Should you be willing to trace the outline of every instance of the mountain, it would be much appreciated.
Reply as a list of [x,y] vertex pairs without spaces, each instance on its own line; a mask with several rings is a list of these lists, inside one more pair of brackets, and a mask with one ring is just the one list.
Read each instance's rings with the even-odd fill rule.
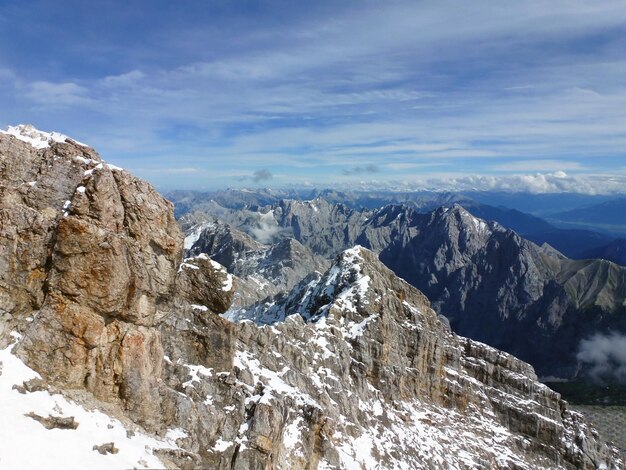
[[[260,304],[248,318],[284,334],[286,325],[305,325],[313,331],[305,336],[312,350],[301,358],[314,358],[310,371],[323,370],[318,386],[336,403],[336,423],[346,422],[342,408],[347,399],[338,390],[353,390],[350,386],[360,369],[369,379],[360,389],[369,391],[368,398],[360,396],[359,409],[372,419],[382,415],[399,434],[401,441],[414,444],[397,456],[386,452],[396,438],[383,427],[358,430],[351,438],[359,442],[367,442],[363,453],[343,455],[341,469],[353,466],[395,468],[405,465],[409,468],[479,468],[493,461],[498,468],[578,467],[581,462],[571,464],[561,457],[550,463],[543,446],[530,439],[522,459],[509,445],[492,444],[480,450],[481,440],[474,440],[475,436],[492,436],[508,429],[517,429],[527,436],[526,430],[564,418],[559,410],[545,421],[545,411],[552,407],[553,392],[536,382],[525,382],[527,378],[537,379],[530,367],[511,356],[474,341],[456,336],[430,307],[426,297],[384,267],[373,253],[360,246],[340,254],[331,268],[322,276],[306,279],[290,293],[271,303]],[[383,397],[393,397],[398,403],[392,412],[384,405],[376,402]],[[528,386],[537,394],[530,401],[520,400],[519,392]],[[346,350],[328,337],[326,331],[339,335],[346,341]],[[370,460],[369,451],[372,444],[382,453],[383,460]],[[458,429],[451,418],[458,413],[463,417],[463,426]],[[535,416],[530,423],[519,422],[515,416],[528,416],[528,412]],[[481,417],[473,413],[487,404],[490,409]],[[428,422],[435,424],[437,430],[421,427]],[[483,397],[480,403],[472,402],[475,395]],[[568,431],[556,432],[567,440]],[[468,387],[478,393],[467,395]],[[528,409],[536,404],[541,403],[540,408]],[[547,447],[555,449],[556,440]],[[443,438],[447,446],[437,444]],[[412,404],[405,407],[407,397]],[[431,399],[439,405],[430,405]]]
[[[193,213],[204,212],[245,230],[255,223],[249,219],[278,205],[281,200],[310,201],[324,201],[333,205],[340,205],[352,211],[369,213],[388,205],[404,205],[420,212],[429,212],[443,206],[448,207],[458,203],[475,216],[486,221],[495,221],[507,228],[540,245],[547,243],[570,258],[583,259],[587,251],[608,244],[615,237],[597,231],[587,230],[558,228],[541,218],[510,208],[485,204],[467,194],[455,193],[369,191],[301,190],[282,191],[278,190],[230,190],[202,193],[187,191],[177,191],[170,193],[176,205],[176,215],[183,221]],[[248,220],[240,218],[243,213],[248,213]]]
[[581,341],[595,332],[626,331],[626,310],[624,306],[626,291],[626,270],[614,264],[599,260],[574,261],[568,259],[547,247],[540,247],[495,224],[479,221],[458,205],[451,209],[441,209],[429,215],[414,217],[405,230],[411,236],[397,237],[380,252],[380,259],[400,276],[423,291],[432,300],[435,309],[447,315],[456,331],[508,351],[532,363],[542,375],[570,377],[578,372],[575,352]]
[[461,193],[480,203],[495,206],[501,206],[513,209],[540,217],[548,217],[556,213],[573,210],[580,208],[602,203],[616,198],[615,196],[607,195],[592,195],[580,193],[541,193],[537,194],[527,193],[495,191],[475,191]]
[[207,255],[225,267],[228,272],[235,276],[238,287],[234,302],[229,311],[230,315],[236,315],[236,311],[246,308],[257,301],[289,290],[310,273],[316,271],[325,271],[330,263],[324,258],[316,254],[293,238],[285,238],[272,245],[262,244],[256,241],[246,234],[218,220],[196,213],[186,217],[183,226],[188,234],[185,240],[186,256]]
[[617,239],[606,245],[601,247],[589,250],[583,253],[583,257],[590,258],[595,258],[607,260],[626,267],[626,239]]
[[599,248],[608,244],[614,240],[613,236],[598,232],[589,230],[571,229],[560,229],[554,228],[546,232],[520,233],[523,237],[539,245],[546,243],[550,245],[568,257],[575,259],[580,259],[597,258],[594,256],[588,256],[589,252]]
[[148,184],[101,160],[95,151],[62,136],[32,132],[28,141],[0,133],[0,237],[3,249],[0,253],[0,391],[4,426],[0,427],[1,463],[12,468],[147,468],[435,468],[625,468],[617,450],[605,444],[594,429],[548,388],[537,382],[531,366],[488,346],[454,335],[431,308],[425,296],[384,267],[374,255],[361,247],[344,252],[297,303],[299,312],[265,327],[249,322],[232,323],[218,316],[230,307],[237,287],[234,277],[205,254],[183,258],[184,237],[174,218],[173,207]]
[[550,219],[561,225],[573,226],[579,228],[589,228],[593,230],[599,230],[620,235],[626,235],[626,198],[618,198],[600,203],[562,212],[555,213],[550,215]]
[[533,364],[541,375],[571,378],[585,374],[587,369],[578,359],[577,353],[582,341],[596,333],[626,332],[625,287],[626,269],[600,260],[570,260],[547,245],[540,247],[496,223],[482,221],[459,205],[426,213],[408,206],[390,205],[374,211],[350,209],[342,204],[331,204],[321,198],[310,201],[281,201],[257,213],[247,209],[228,212],[227,220],[249,233],[273,233],[278,239],[292,237],[319,255],[331,258],[344,249],[359,244],[379,254],[381,260],[397,274],[421,290],[432,300],[434,308],[449,318],[455,331],[505,350]]

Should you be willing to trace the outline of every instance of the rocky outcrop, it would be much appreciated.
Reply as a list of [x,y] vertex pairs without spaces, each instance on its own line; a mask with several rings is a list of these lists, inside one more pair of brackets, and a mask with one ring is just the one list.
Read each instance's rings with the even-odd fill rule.
[[[49,380],[67,388],[85,388],[100,400],[120,404],[138,421],[154,425],[159,409],[163,354],[161,335],[156,327],[181,300],[207,304],[216,311],[223,311],[230,305],[234,288],[207,290],[206,286],[228,274],[216,274],[209,261],[187,261],[180,269],[182,253],[182,233],[173,216],[172,205],[155,192],[151,186],[116,167],[107,164],[91,149],[61,136],[38,148],[11,135],[0,135],[1,175],[2,259],[0,263],[1,309],[3,331],[19,330],[25,337],[16,349],[17,354]],[[198,280],[189,280],[186,267],[198,273]]]
[[[537,382],[531,367],[511,356],[474,341],[457,337],[431,308],[425,296],[384,267],[373,253],[359,247],[343,253],[324,275],[306,279],[292,294],[280,320],[261,327],[252,322],[232,323],[219,316],[233,300],[237,280],[205,254],[183,259],[183,236],[175,222],[172,207],[147,184],[102,161],[93,151],[63,136],[29,133],[27,140],[0,134],[2,236],[0,342],[16,342],[12,350],[42,376],[41,390],[48,385],[73,397],[93,397],[89,403],[142,425],[146,431],[177,440],[157,453],[163,465],[172,468],[369,468],[373,467],[444,468],[623,468],[623,462],[557,394]],[[89,443],[90,455],[122,449],[119,438]],[[15,367],[16,358],[3,348],[2,359]],[[33,147],[32,139],[46,138],[46,146]],[[24,382],[23,393],[38,393]],[[89,416],[82,412],[78,431]]]
[[[472,340],[456,337],[434,312],[425,296],[384,267],[373,253],[361,248],[345,251],[324,276],[304,282],[279,304],[259,306],[257,312],[267,326],[259,328],[248,322],[240,324],[232,378],[235,387],[241,387],[244,406],[233,408],[232,415],[239,415],[239,428],[216,437],[213,447],[246,464],[235,468],[261,468],[272,463],[282,468],[351,467],[416,468],[595,468],[602,465],[621,467],[618,456],[607,449],[577,413],[570,412],[558,394],[536,381],[533,368],[509,355]],[[278,315],[271,324],[268,311]]]

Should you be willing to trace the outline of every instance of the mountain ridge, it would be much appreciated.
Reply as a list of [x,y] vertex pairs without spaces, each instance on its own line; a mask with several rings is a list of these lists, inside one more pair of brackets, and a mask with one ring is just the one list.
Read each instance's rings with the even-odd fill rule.
[[[583,339],[594,332],[626,331],[626,313],[624,309],[624,269],[598,260],[570,260],[547,245],[540,247],[496,223],[482,221],[459,205],[424,213],[407,206],[390,205],[374,211],[356,210],[319,199],[312,201],[283,201],[263,209],[264,215],[247,210],[233,212],[225,221],[253,233],[245,224],[256,224],[262,219],[265,228],[275,234],[276,240],[292,236],[319,254],[328,258],[357,243],[379,253],[381,260],[399,275],[426,293],[432,301],[435,309],[446,314],[458,332],[504,349],[533,363],[544,376],[574,377],[579,371],[575,350]],[[533,342],[524,333],[528,328],[533,332]],[[607,288],[592,287],[607,281]]]

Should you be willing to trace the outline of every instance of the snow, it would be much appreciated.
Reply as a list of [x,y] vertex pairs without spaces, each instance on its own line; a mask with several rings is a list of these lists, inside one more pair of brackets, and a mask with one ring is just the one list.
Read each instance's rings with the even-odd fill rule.
[[303,416],[299,416],[288,425],[285,428],[283,436],[283,442],[284,446],[288,449],[295,449],[298,444],[302,441],[301,434],[301,428],[305,428],[306,426],[302,417]]
[[17,126],[8,126],[7,130],[5,131],[0,130],[0,133],[13,136],[19,140],[30,144],[34,149],[41,149],[48,148],[50,144],[56,142],[60,143],[65,142],[68,138],[67,136],[56,132],[43,132],[38,130],[31,125],[25,125],[21,124]]
[[297,388],[286,383],[277,372],[262,366],[258,359],[248,352],[237,350],[235,356],[234,365],[241,369],[246,369],[252,374],[254,383],[260,381],[265,384],[263,395],[258,398],[260,403],[270,404],[273,394],[275,393],[292,397],[298,404],[314,406],[319,409],[319,406],[314,399]]
[[356,323],[352,322],[347,325],[348,329],[347,336],[351,339],[355,338],[362,335],[367,325],[379,317],[379,314],[374,314],[368,317],[367,317],[360,322]]
[[76,192],[83,194],[85,193],[86,189],[84,186],[80,186],[76,188]]
[[94,160],[80,156],[74,156],[73,159],[87,165],[91,165]]
[[193,384],[196,382],[200,383],[201,381],[200,375],[207,377],[213,377],[213,370],[204,366],[200,365],[186,364],[180,362],[180,359],[177,363],[189,369],[189,373],[190,379],[182,384],[184,388],[189,387],[193,387]]
[[[210,258],[210,263],[215,270],[222,273],[226,275],[224,282],[223,280],[222,290],[226,292],[232,290],[233,284],[233,279],[232,275],[227,272],[225,267],[211,259]],[[198,256],[204,255],[206,258],[207,254],[202,254]]]
[[482,220],[472,216],[470,216],[470,219],[474,227],[478,233],[483,234],[488,233],[486,234],[491,233],[487,224],[487,223]]
[[228,292],[231,290],[232,290],[233,284],[233,278],[231,274],[226,273],[226,278],[223,282],[222,290]]
[[201,269],[199,267],[193,264],[186,262],[191,260],[194,258],[187,258],[183,260],[183,261],[180,265],[178,270],[179,274],[183,269],[188,269],[197,270]]
[[223,452],[233,445],[233,442],[228,441],[224,441],[220,437],[216,442],[212,449],[209,449],[209,451],[219,452]]
[[[164,468],[163,464],[152,452],[159,448],[177,448],[172,435],[168,434],[165,439],[157,439],[133,429],[135,435],[129,434],[121,422],[99,411],[90,411],[60,395],[42,391],[22,394],[12,388],[39,375],[11,353],[12,346],[0,351],[1,374],[0,382],[0,468],[13,469],[74,469],[151,468]],[[53,416],[74,417],[78,425],[77,429],[47,429],[40,423],[24,415],[31,412],[43,417]],[[112,441],[119,453],[103,455],[93,449],[93,445],[100,445]],[[19,338],[18,334],[12,333],[13,338]]]
[[187,250],[191,249],[196,242],[197,242],[200,237],[201,234],[205,227],[201,225],[196,228],[188,235],[185,237],[184,242],[184,249]]
[[175,428],[173,429],[169,429],[166,434],[166,438],[170,440],[175,442],[178,439],[184,438],[188,437],[188,434],[183,429],[179,428]]

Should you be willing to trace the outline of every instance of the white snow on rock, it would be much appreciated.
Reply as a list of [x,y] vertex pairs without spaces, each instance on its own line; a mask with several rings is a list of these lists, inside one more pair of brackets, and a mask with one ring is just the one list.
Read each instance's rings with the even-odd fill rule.
[[[22,124],[15,126],[8,126],[7,130],[4,131],[0,130],[0,133],[13,136],[19,140],[28,143],[33,147],[37,149],[42,149],[50,147],[50,143],[59,142],[59,143],[66,142],[69,137],[63,134],[56,132],[44,132],[37,129],[33,126],[29,124]],[[85,146],[86,145],[76,141],[73,141],[80,145]]]
[[[163,439],[158,439],[139,432],[127,434],[127,430],[121,422],[99,411],[90,411],[58,394],[52,394],[46,391],[39,391],[22,394],[12,387],[40,376],[11,352],[13,345],[0,352],[0,469],[81,469],[164,468],[163,463],[154,455],[153,450],[161,448],[177,449],[174,433]],[[64,417],[73,417],[78,424],[76,429],[47,429],[39,422],[25,415],[31,412],[45,418],[49,416]],[[119,451],[117,454],[101,454],[92,447],[112,442]]]
[[185,237],[184,242],[184,249],[187,250],[191,249],[193,246],[198,240],[205,227],[205,226],[201,224],[201,225],[197,226],[190,234]]
[[223,452],[233,445],[233,442],[228,441],[224,441],[220,437],[216,442],[212,449],[209,449],[209,451],[219,452]]
[[247,399],[259,403],[270,404],[276,395],[286,395],[292,397],[298,405],[307,405],[319,408],[318,404],[312,397],[301,391],[297,388],[286,383],[281,376],[288,372],[288,370],[277,372],[267,368],[263,367],[258,359],[248,352],[237,350],[235,354],[234,365],[242,370],[247,369],[251,374],[255,383],[260,382],[264,384],[263,396],[255,395]]
[[[224,266],[211,259],[210,258],[210,263],[215,270],[222,273],[226,275],[226,279],[223,281],[222,290],[227,292],[231,290],[233,286],[233,279],[232,275],[227,272]],[[202,256],[207,257],[205,253],[198,256]]]

